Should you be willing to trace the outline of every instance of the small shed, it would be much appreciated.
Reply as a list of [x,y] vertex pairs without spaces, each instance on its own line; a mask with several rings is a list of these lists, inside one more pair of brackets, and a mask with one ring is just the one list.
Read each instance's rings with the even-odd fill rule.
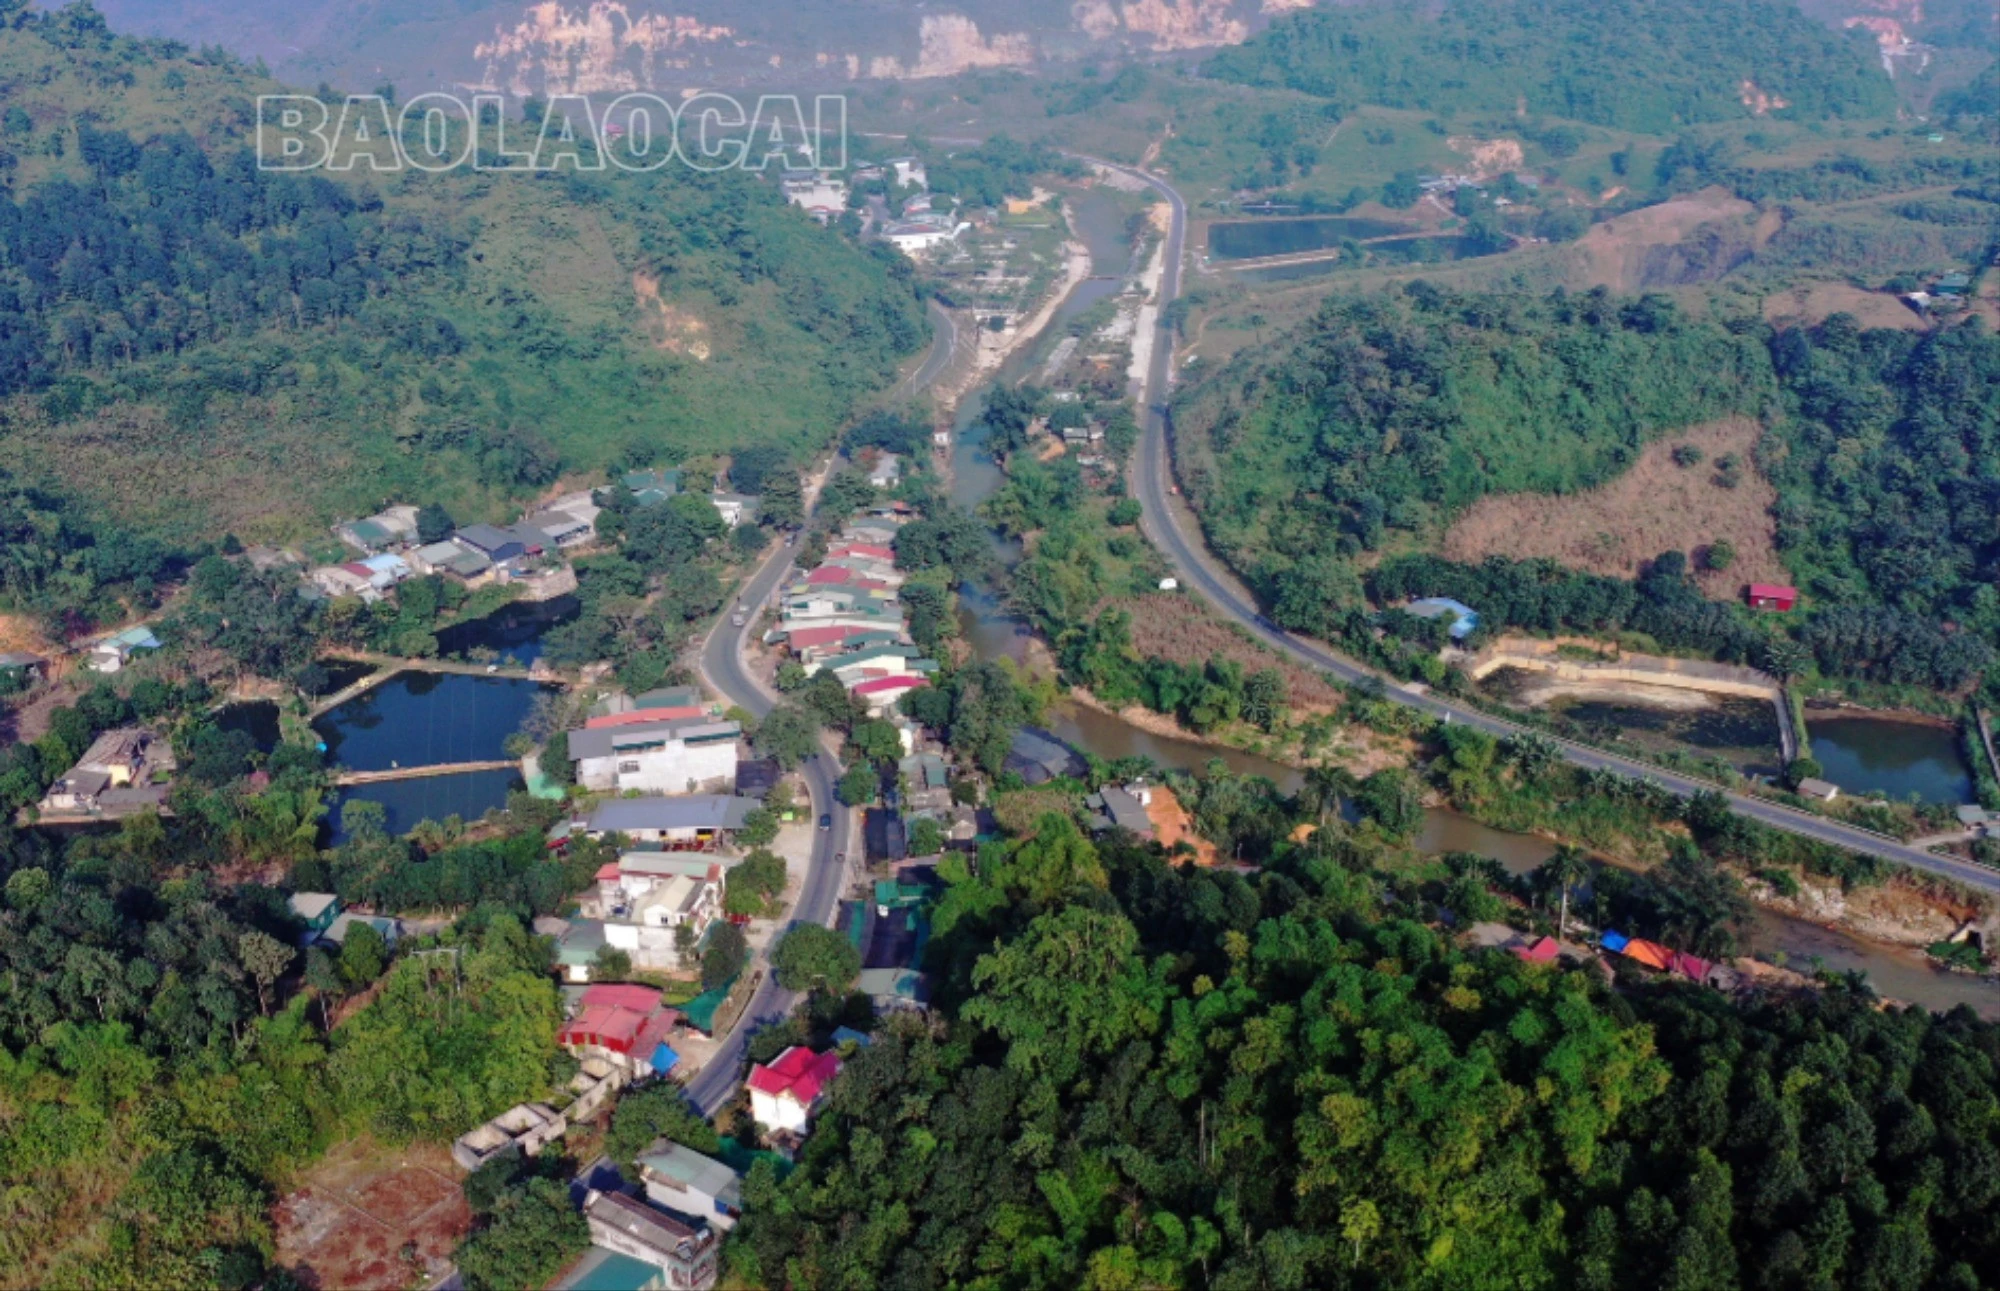
[[1830,802],[1836,799],[1840,792],[1838,786],[1826,780],[1815,778],[1805,778],[1799,782],[1796,791],[1800,796],[1824,802]]
[[1747,599],[1750,608],[1779,612],[1789,612],[1795,607],[1798,597],[1797,589],[1787,585],[1753,583],[1748,586]]
[[1542,963],[1551,962],[1557,958],[1560,948],[1556,940],[1551,937],[1543,936],[1530,944],[1519,944],[1510,948],[1515,955],[1524,961]]
[[1449,616],[1449,634],[1453,640],[1461,640],[1477,629],[1480,615],[1472,608],[1455,599],[1446,597],[1430,597],[1412,601],[1404,608],[1407,613],[1422,618],[1431,619]]

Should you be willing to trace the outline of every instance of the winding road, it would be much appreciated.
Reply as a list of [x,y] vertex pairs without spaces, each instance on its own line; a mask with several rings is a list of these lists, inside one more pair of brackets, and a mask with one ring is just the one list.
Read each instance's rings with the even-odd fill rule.
[[[764,605],[793,570],[796,547],[781,543],[737,592],[735,601],[749,608],[743,628],[733,627],[729,609],[719,616],[702,643],[697,667],[706,683],[733,704],[762,719],[776,706],[778,698],[753,677],[744,662],[744,648]],[[801,766],[814,814],[831,814],[832,828],[815,833],[812,851],[788,927],[812,923],[831,926],[844,877],[838,854],[855,849],[854,813],[838,801],[833,789],[838,767],[832,752],[821,752]],[[732,1097],[741,1079],[748,1040],[757,1029],[780,1022],[796,1008],[801,995],[781,988],[769,972],[767,958],[759,957],[756,965],[766,973],[741,1016],[706,1065],[686,1086],[686,1095],[704,1116],[712,1116]],[[954,319],[933,299],[927,309],[933,325],[933,343],[923,362],[889,392],[891,400],[912,398],[935,382],[958,351],[959,337]]]
[[[1197,522],[1175,493],[1172,483],[1169,395],[1174,377],[1172,330],[1165,320],[1166,306],[1178,296],[1185,250],[1186,208],[1181,196],[1159,176],[1128,166],[1083,156],[1088,161],[1142,181],[1166,198],[1172,218],[1158,300],[1161,322],[1140,399],[1143,432],[1131,467],[1132,487],[1142,506],[1142,530],[1166,556],[1183,584],[1262,641],[1302,663],[1350,683],[1372,678],[1385,682],[1387,697],[1439,719],[1469,725],[1496,735],[1526,734],[1531,729],[1430,694],[1411,691],[1324,646],[1281,630],[1264,617],[1251,594],[1208,551]],[[2000,872],[1947,856],[1939,856],[1889,838],[1750,795],[1724,790],[1735,812],[1775,828],[1947,878],[1973,889],[2000,895]],[[1684,797],[1721,786],[1567,741],[1556,740],[1567,760],[1575,765],[1652,779]]]

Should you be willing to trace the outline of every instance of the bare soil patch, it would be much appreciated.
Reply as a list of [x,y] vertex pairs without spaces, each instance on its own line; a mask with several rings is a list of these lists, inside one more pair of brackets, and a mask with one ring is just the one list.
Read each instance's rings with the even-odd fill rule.
[[1140,654],[1165,658],[1185,665],[1203,665],[1216,655],[1235,661],[1248,672],[1275,667],[1285,679],[1290,706],[1298,716],[1330,712],[1340,707],[1341,697],[1323,677],[1237,635],[1190,596],[1151,596],[1115,601],[1106,607],[1123,609],[1131,615],[1133,644]]
[[[1736,557],[1725,572],[1700,570],[1694,575],[1705,596],[1730,600],[1749,582],[1787,582],[1790,578],[1774,547],[1774,490],[1755,468],[1751,453],[1760,433],[1755,421],[1738,417],[1674,432],[1646,449],[1630,470],[1600,489],[1569,496],[1519,494],[1486,498],[1475,504],[1447,531],[1441,551],[1449,559],[1474,562],[1495,554],[1518,558],[1549,557],[1569,567],[1608,576],[1636,578],[1644,564],[1668,549],[1688,552],[1692,566],[1703,565],[1697,554],[1724,539],[1734,547]],[[1716,460],[1733,452],[1744,465],[1735,489],[1717,484]],[[1686,469],[1673,464],[1674,448],[1690,444],[1702,450],[1703,461]]]
[[1644,284],[1651,249],[1679,244],[1709,223],[1747,218],[1755,209],[1752,204],[1737,198],[1720,188],[1711,188],[1622,214],[1593,226],[1569,249],[1583,281],[1589,285],[1603,285],[1619,290],[1635,290]]
[[1865,328],[1884,328],[1917,331],[1926,330],[1928,324],[1893,293],[1866,290],[1842,283],[1825,282],[1801,285],[1769,296],[1763,301],[1763,316],[1772,323],[1794,325],[1816,325],[1835,313],[1849,313]]
[[337,1146],[304,1177],[299,1188],[278,1201],[273,1214],[279,1259],[307,1286],[331,1291],[428,1285],[443,1275],[459,1242],[471,1229],[471,1214],[460,1189],[459,1172],[444,1148],[433,1145],[387,1146],[365,1138]]

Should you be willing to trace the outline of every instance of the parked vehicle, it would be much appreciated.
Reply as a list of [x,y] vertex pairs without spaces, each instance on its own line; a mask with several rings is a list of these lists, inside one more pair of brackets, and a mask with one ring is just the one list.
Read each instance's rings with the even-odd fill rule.
[[818,828],[822,831],[830,830],[832,819],[830,813],[823,814],[819,817]]

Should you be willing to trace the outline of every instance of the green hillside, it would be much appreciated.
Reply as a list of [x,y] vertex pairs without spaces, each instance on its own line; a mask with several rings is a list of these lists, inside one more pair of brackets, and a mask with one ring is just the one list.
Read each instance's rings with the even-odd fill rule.
[[1288,17],[1239,48],[1222,51],[1206,64],[1207,74],[1248,84],[1284,86],[1338,100],[1441,112],[1525,112],[1659,134],[1689,123],[1737,119],[1756,111],[1805,118],[1881,116],[1894,109],[1890,83],[1875,61],[1872,39],[1832,32],[1779,0],[1450,0],[1439,13],[1430,6],[1389,6],[1308,10]]
[[17,13],[0,37],[0,124],[14,196],[0,208],[0,469],[73,497],[134,529],[184,543],[233,531],[246,539],[286,536],[391,499],[441,500],[458,515],[493,515],[566,472],[757,443],[816,448],[922,339],[922,318],[904,267],[785,207],[772,185],[742,174],[461,172],[350,177],[259,172],[245,146],[256,94],[282,90],[224,55],[114,36],[87,7],[45,16]]

